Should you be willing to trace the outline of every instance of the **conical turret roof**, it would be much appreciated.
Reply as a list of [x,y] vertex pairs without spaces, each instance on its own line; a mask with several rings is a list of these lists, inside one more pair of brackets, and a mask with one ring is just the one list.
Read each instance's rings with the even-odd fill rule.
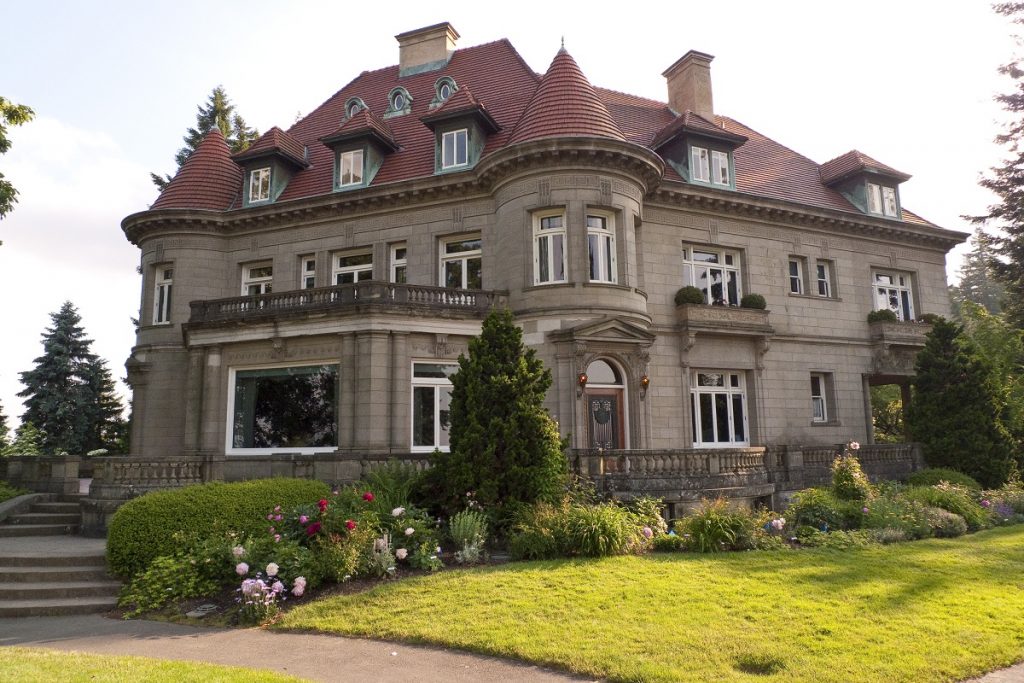
[[231,158],[231,152],[219,128],[214,127],[203,139],[198,147],[188,158],[171,181],[165,187],[150,209],[161,209],[184,208],[223,211],[228,209],[240,192],[242,177],[242,170]]

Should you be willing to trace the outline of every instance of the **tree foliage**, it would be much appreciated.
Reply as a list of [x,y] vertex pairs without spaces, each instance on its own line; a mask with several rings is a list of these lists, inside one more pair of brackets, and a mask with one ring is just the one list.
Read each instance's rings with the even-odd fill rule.
[[[11,148],[11,142],[7,136],[8,126],[18,126],[29,122],[34,116],[34,111],[28,106],[15,104],[0,96],[0,154],[6,153]],[[0,172],[0,219],[4,218],[13,208],[13,204],[17,202],[17,191],[9,181]]]
[[557,425],[542,404],[552,381],[551,375],[532,349],[524,349],[521,333],[508,309],[491,313],[484,322],[481,335],[469,343],[469,357],[460,356],[458,372],[452,376],[452,393],[450,407],[450,453],[435,452],[427,481],[430,492],[450,513],[459,510],[466,502],[466,494],[472,492],[476,500],[488,508],[500,512],[516,504],[556,500],[566,483],[567,463]]
[[1013,328],[1002,316],[992,314],[979,304],[967,302],[962,308],[961,314],[965,335],[970,339],[978,353],[993,370],[993,377],[1004,405],[1003,421],[1017,445],[1017,452],[1024,443],[1024,331]]
[[1000,313],[1002,309],[1002,299],[1006,289],[997,278],[992,266],[994,255],[992,244],[992,238],[980,229],[976,229],[972,240],[973,248],[965,256],[960,271],[960,279],[958,284],[950,287],[950,296],[956,315],[960,318],[960,311],[965,302],[970,302],[981,306],[990,313]]
[[902,395],[898,385],[889,384],[870,387],[870,400],[872,412],[873,432],[875,443],[901,443],[906,440],[903,413]]
[[2,405],[0,405],[0,453],[2,453],[10,443],[10,431],[6,415],[3,411]]
[[[222,86],[218,85],[211,93],[205,105],[197,105],[196,126],[188,129],[183,139],[185,144],[175,155],[176,170],[180,168],[198,147],[205,135],[215,127],[219,128],[233,153],[245,150],[259,137],[259,131],[248,126],[242,116],[236,112],[235,106],[230,100]],[[162,176],[151,172],[151,179],[161,190],[173,178],[173,174]]]
[[123,437],[124,426],[120,399],[115,394],[113,381],[104,361],[91,352],[91,340],[86,337],[79,315],[71,302],[65,302],[57,313],[51,314],[52,325],[43,332],[44,354],[34,360],[35,368],[19,374],[25,389],[17,395],[25,398],[26,411],[22,416],[22,424],[30,423],[41,432],[40,444],[42,451],[49,454],[69,453],[80,454],[102,448],[116,452],[118,439]]
[[1013,470],[1010,437],[1003,424],[1003,402],[990,365],[979,355],[971,342],[961,334],[961,328],[953,322],[938,318],[934,323],[923,350],[917,355],[911,403],[908,410],[907,421],[912,438],[923,445],[925,458],[930,466],[951,468],[970,475],[987,487],[994,488],[1005,482]]
[[16,430],[14,439],[0,451],[0,455],[8,456],[13,455],[42,455],[42,444],[41,446],[42,435],[32,422],[22,422]]

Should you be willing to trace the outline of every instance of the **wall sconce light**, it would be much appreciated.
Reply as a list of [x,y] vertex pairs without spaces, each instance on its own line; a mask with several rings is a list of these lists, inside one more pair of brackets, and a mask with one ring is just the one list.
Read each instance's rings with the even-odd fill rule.
[[650,380],[649,375],[645,374],[641,376],[639,381],[640,385],[640,395],[641,399],[645,398],[648,388],[650,384]]
[[582,396],[584,390],[588,381],[588,375],[584,372],[580,372],[577,377],[577,393],[578,397]]

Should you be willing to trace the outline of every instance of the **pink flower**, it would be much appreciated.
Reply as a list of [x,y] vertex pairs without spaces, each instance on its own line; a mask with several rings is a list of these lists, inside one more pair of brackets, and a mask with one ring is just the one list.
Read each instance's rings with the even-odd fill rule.
[[862,513],[864,514],[868,514],[869,510],[867,507],[863,507],[862,509]]
[[300,515],[299,520],[300,524],[301,524],[305,525],[308,521],[308,517],[305,515]]
[[241,546],[235,546],[232,550],[232,554],[236,557],[241,558],[245,553],[245,549]]
[[397,507],[392,510],[392,516],[394,517],[398,517],[405,513],[405,508],[403,507]]
[[278,534],[275,534],[274,537],[275,544],[276,543],[280,542],[281,538],[282,537]]
[[273,534],[275,534],[276,530],[275,527],[271,527],[268,529],[268,533]]
[[321,522],[314,522],[309,525],[306,529],[307,536],[312,536],[316,534],[320,530],[321,526]]
[[272,590],[276,593],[280,593],[284,591],[284,584],[280,581],[276,581],[271,586]]
[[350,519],[345,521],[345,526],[349,531],[355,530],[357,526],[356,522]]
[[325,511],[328,505],[328,501],[325,499],[321,499],[318,503],[318,507],[321,512]]
[[298,597],[302,596],[306,587],[306,581],[305,577],[299,576],[294,580],[293,585],[291,592],[294,596]]
[[249,570],[249,566],[246,562],[241,562],[236,565],[235,570],[238,575],[243,576],[247,574]]
[[275,563],[271,562],[266,567],[266,572],[268,576],[273,577],[277,575],[279,571],[279,566]]
[[266,518],[268,520],[273,520],[273,514],[268,514]]
[[411,527],[409,527],[404,530],[404,534],[407,536],[411,536],[414,532],[414,529]]
[[277,521],[281,521],[283,520],[283,516],[279,514],[275,516],[274,520]]
[[281,506],[279,505],[277,506],[275,506],[273,510],[276,513],[280,513],[281,511]]
[[987,508],[991,507],[991,502],[987,499],[983,499],[980,503],[982,507]]
[[395,557],[399,560],[405,560],[408,555],[407,549],[403,548],[398,548],[395,553]]
[[365,492],[362,497],[364,501],[371,502],[375,499],[374,495],[370,492]]
[[642,529],[642,533],[645,538],[650,539],[654,536],[652,529],[648,526],[644,526]]

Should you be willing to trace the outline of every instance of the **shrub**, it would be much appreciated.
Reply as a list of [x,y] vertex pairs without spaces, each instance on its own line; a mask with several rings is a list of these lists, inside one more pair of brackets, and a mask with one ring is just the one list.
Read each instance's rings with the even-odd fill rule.
[[868,313],[867,318],[867,322],[871,323],[886,322],[890,322],[894,323],[899,321],[897,314],[893,311],[889,309],[881,309],[879,310],[874,310]]
[[705,299],[703,291],[696,287],[692,286],[685,286],[677,291],[674,298],[675,304],[679,306],[687,304],[705,304]]
[[967,533],[968,529],[967,523],[962,516],[937,507],[929,507],[925,510],[928,523],[932,531],[932,535],[939,538],[951,538],[961,536]]
[[797,537],[801,544],[807,547],[818,547],[839,550],[844,550],[867,547],[873,544],[875,540],[871,533],[866,531],[844,531],[822,532],[811,527],[806,526],[798,529]]
[[906,539],[918,539],[928,537],[932,531],[925,512],[925,505],[918,501],[896,496],[894,497],[880,497],[866,503],[863,524],[864,528],[875,530],[886,529],[902,531]]
[[372,560],[371,556],[377,536],[375,530],[369,527],[357,528],[345,534],[328,533],[320,535],[311,548],[317,574],[328,580],[340,583],[360,574],[369,572]]
[[859,502],[869,500],[874,496],[873,487],[861,468],[858,459],[847,449],[846,453],[836,458],[832,465],[832,491],[839,500]]
[[1005,485],[999,489],[984,492],[985,497],[991,501],[996,506],[1003,505],[1009,508],[1014,513],[1018,515],[1024,514],[1024,485],[1018,479]]
[[366,491],[372,491],[375,497],[374,502],[377,509],[380,513],[385,514],[398,507],[409,507],[411,500],[412,493],[422,475],[412,464],[393,461],[389,461],[384,465],[373,470],[363,477],[362,482],[354,488]]
[[665,535],[669,529],[663,515],[664,505],[663,500],[647,496],[642,496],[625,503],[625,507],[634,515],[638,526],[650,528],[654,536]]
[[28,493],[30,492],[28,490],[14,487],[5,481],[0,481],[0,503]]
[[569,507],[565,520],[565,554],[589,557],[600,557],[625,554],[638,545],[640,537],[640,529],[633,515],[623,508],[613,503],[605,503],[594,505],[573,505]]
[[523,506],[517,509],[512,518],[511,529],[508,540],[510,554],[513,560],[528,559],[547,559],[556,557],[560,554],[565,543],[564,538],[565,505],[559,506],[543,503],[530,506]]
[[652,543],[653,550],[656,552],[675,552],[687,550],[687,540],[685,537],[672,533],[670,534],[664,534],[655,536]]
[[468,509],[458,513],[452,517],[449,523],[449,535],[456,550],[455,559],[460,563],[471,564],[480,560],[487,535],[487,519],[483,512],[476,510]]
[[752,513],[732,507],[725,499],[720,498],[713,501],[703,500],[700,505],[692,514],[681,520],[682,529],[690,536],[690,545],[693,550],[701,552],[716,552],[724,550],[732,550],[749,549],[753,546],[755,534],[757,530],[757,522]]
[[944,482],[957,485],[976,491],[981,491],[981,485],[974,479],[968,475],[949,468],[928,468],[909,475],[908,485],[913,487],[932,486]]
[[150,493],[127,502],[116,512],[110,522],[107,541],[107,559],[110,570],[116,575],[132,576],[145,569],[156,557],[172,555],[176,548],[175,533],[186,532],[199,539],[234,532],[257,534],[266,532],[266,512],[278,504],[288,508],[325,497],[330,489],[322,482],[296,479],[268,479],[236,483],[213,483]]
[[786,511],[787,518],[794,527],[801,527],[806,526],[821,531],[838,530],[847,526],[842,504],[829,489],[813,488],[801,490],[795,494]]
[[182,557],[162,556],[155,559],[124,588],[118,600],[118,605],[127,609],[125,617],[132,617],[147,611],[157,609],[172,602],[189,598],[207,596],[216,593],[221,587],[221,583],[197,572],[187,559]]
[[766,301],[763,295],[754,293],[750,293],[745,295],[741,298],[740,305],[743,308],[764,310],[766,307]]
[[872,530],[871,534],[875,541],[884,545],[904,542],[912,538],[904,528],[895,528],[885,527]]
[[925,506],[939,508],[958,515],[964,519],[969,529],[973,531],[989,526],[991,522],[991,514],[974,499],[969,489],[951,484],[941,483],[934,486],[909,488],[903,495],[906,499],[919,502]]

